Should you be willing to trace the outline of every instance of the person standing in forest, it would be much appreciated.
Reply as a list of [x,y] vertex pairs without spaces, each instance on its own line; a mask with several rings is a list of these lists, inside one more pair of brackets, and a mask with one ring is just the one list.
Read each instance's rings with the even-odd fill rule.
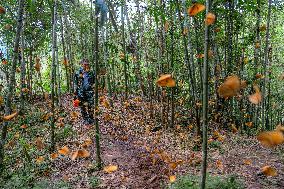
[[74,80],[74,85],[75,89],[74,96],[74,101],[79,99],[79,105],[81,109],[81,113],[85,123],[90,124],[94,122],[93,116],[94,112],[94,97],[93,99],[94,93],[95,75],[93,71],[90,70],[90,65],[88,60],[86,59],[82,59],[80,63],[81,65],[80,69],[75,73]]

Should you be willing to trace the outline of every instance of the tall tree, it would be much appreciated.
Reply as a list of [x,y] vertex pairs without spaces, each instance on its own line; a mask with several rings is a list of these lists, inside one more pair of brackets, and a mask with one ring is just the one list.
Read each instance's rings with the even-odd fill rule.
[[[267,108],[266,103],[267,102],[266,95],[266,83],[268,79],[269,76],[267,72],[267,67],[269,63],[269,50],[270,30],[270,26],[271,12],[272,0],[269,0],[268,3],[268,8],[267,21],[267,25],[265,43],[265,60],[263,66],[263,74],[265,77],[264,81],[263,79],[262,96],[262,128],[266,128],[269,129],[269,125],[267,124],[266,123],[266,117],[267,111],[266,113]],[[269,96],[268,98],[270,98]]]
[[[8,85],[8,89],[7,98],[5,106],[5,115],[7,115],[11,114],[12,108],[12,103],[15,89],[16,79],[15,77],[17,62],[19,59],[19,45],[23,22],[24,4],[25,0],[19,0],[18,9],[17,24],[16,35],[14,43],[14,48],[12,64],[10,70],[10,76]],[[1,138],[0,145],[0,172],[3,168],[4,152],[4,146],[7,134],[7,131],[8,123],[6,122],[3,123]]]
[[[98,97],[99,96],[98,91],[99,84],[98,81],[99,61],[99,21],[98,16],[96,16],[95,23],[95,46],[94,52],[95,64],[95,113],[94,111],[95,117],[95,123],[96,133],[95,137],[96,141],[96,153],[97,163],[98,169],[101,169],[102,167],[101,153],[100,146],[100,132],[98,116],[99,116]],[[95,10],[97,14],[99,11],[99,9],[97,5]]]
[[52,114],[51,125],[51,151],[54,151],[55,149],[55,91],[56,73],[56,57],[57,39],[57,33],[56,29],[57,23],[57,0],[54,0],[53,3],[53,8],[52,27],[52,59],[51,78],[51,110]]
[[[207,160],[207,141],[208,135],[207,137],[208,123],[208,76],[209,66],[208,53],[209,49],[210,25],[206,24],[205,25],[204,53],[203,72],[203,85],[202,112],[202,119],[203,123],[202,128],[203,133],[202,137],[203,141],[202,148],[202,172],[201,185],[201,189],[205,189],[206,181]],[[210,12],[211,0],[206,0],[206,17]]]

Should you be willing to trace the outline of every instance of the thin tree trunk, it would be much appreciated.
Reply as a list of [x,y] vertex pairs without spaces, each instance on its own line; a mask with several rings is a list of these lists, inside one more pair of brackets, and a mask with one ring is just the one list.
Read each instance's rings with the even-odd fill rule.
[[272,0],[269,0],[268,3],[268,7],[267,24],[266,34],[265,51],[265,59],[263,67],[263,74],[265,78],[263,82],[262,93],[262,126],[263,130],[265,128],[269,129],[269,126],[265,124],[266,113],[266,82],[268,79],[267,66],[269,63],[269,50],[270,30],[270,24],[271,12],[271,8]]
[[51,78],[51,110],[52,114],[51,125],[51,151],[54,151],[55,149],[55,91],[56,73],[56,53],[57,39],[56,41],[57,35],[56,31],[57,19],[57,0],[54,0],[53,3],[53,17],[52,24],[53,22],[52,29],[52,59]]
[[[68,72],[69,74],[68,69],[69,65],[67,56],[66,55],[66,50],[65,41],[64,36],[65,38],[64,31],[64,26],[62,16],[58,17],[60,18],[61,28],[61,39],[62,43],[63,57],[65,72],[66,78],[66,82],[67,92],[70,92],[70,78]],[[65,64],[66,62],[66,66]]]
[[[69,87],[71,91],[67,91],[69,92],[73,92],[74,88],[74,82],[71,82],[71,76],[73,75],[74,71],[74,67],[72,57],[71,40],[71,35],[68,28],[69,28],[69,25],[67,16],[67,12],[64,0],[61,1],[62,5],[64,18],[65,31],[66,35],[66,48],[68,63],[68,69],[67,67],[69,78]],[[72,87],[71,85],[72,83]]]
[[[21,79],[21,89],[25,88],[26,88],[26,78],[25,80],[26,74],[26,65],[24,56],[25,54],[24,55],[25,44],[23,32],[24,28],[24,22],[23,24],[23,28],[21,32],[21,77],[20,75]],[[24,92],[21,90],[21,106],[20,111],[23,112],[24,112],[24,108],[25,96]]]
[[56,100],[57,106],[61,107],[61,76],[59,64],[58,49],[58,45],[56,45],[56,59],[55,57],[56,63],[56,71],[57,87],[57,98]]
[[[210,26],[206,25],[205,26],[205,34],[204,53],[203,73],[203,89],[202,108],[202,116],[203,126],[202,124],[203,135],[202,140],[203,138],[202,151],[202,167],[201,172],[202,176],[201,181],[201,189],[205,189],[206,181],[207,160],[207,141],[208,135],[207,137],[208,121],[208,72],[209,68],[208,64],[209,64],[208,58],[209,44],[209,38],[210,34],[209,32]],[[210,12],[211,0],[206,0],[206,15]]]
[[125,22],[124,18],[125,12],[125,4],[124,0],[123,1],[121,7],[121,18],[122,26],[121,24],[122,30],[121,28],[122,36],[123,49],[124,59],[124,77],[125,81],[124,79],[125,91],[125,100],[129,99],[128,98],[128,80],[127,65],[127,61],[126,48],[125,31]]
[[[16,35],[14,44],[14,48],[12,65],[10,71],[10,79],[8,85],[8,89],[7,98],[5,106],[5,115],[7,115],[11,114],[12,108],[11,110],[12,105],[12,101],[13,99],[16,81],[15,75],[18,58],[19,53],[18,53],[20,38],[23,22],[24,4],[25,0],[19,0],[18,13],[17,24]],[[0,147],[0,172],[2,172],[4,167],[3,163],[4,157],[4,146],[7,134],[7,130],[8,124],[9,123],[5,122],[3,124],[1,136]]]
[[[96,17],[95,22],[95,47],[94,51],[95,63],[95,101],[95,121],[96,133],[95,137],[96,141],[96,154],[98,169],[101,169],[102,167],[101,153],[100,144],[100,132],[99,123],[98,116],[99,118],[98,111],[98,85],[99,87],[98,79],[99,61],[99,37],[98,32],[99,28],[99,22],[98,17]],[[97,9],[97,7],[95,8]],[[95,11],[97,12],[97,10]]]
[[33,99],[33,72],[34,74],[33,69],[33,62],[34,64],[33,59],[33,50],[34,50],[32,45],[31,45],[29,57],[29,81],[30,85],[29,88],[30,86],[29,91],[29,97],[31,102]]
[[[193,68],[194,68],[193,52],[192,51],[190,40],[190,35],[188,38],[188,43],[185,35],[182,36],[183,41],[184,51],[186,65],[188,66],[188,71],[189,81],[191,85],[190,91],[192,96],[193,96],[193,101],[192,106],[196,107],[195,108],[195,114],[196,120],[198,124],[195,132],[197,136],[200,135],[199,115],[199,111],[198,108],[195,103],[197,102],[196,89],[195,72]],[[176,0],[177,5],[177,9],[179,18],[181,31],[183,32],[186,27],[184,26],[181,15],[180,9],[180,5],[179,0]],[[188,46],[189,44],[190,46],[190,56],[192,57],[189,57]]]

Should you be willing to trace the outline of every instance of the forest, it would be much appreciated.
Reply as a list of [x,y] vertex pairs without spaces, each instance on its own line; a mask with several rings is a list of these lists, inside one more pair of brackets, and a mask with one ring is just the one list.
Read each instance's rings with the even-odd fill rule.
[[209,189],[284,189],[284,86],[284,0],[0,0],[0,188],[7,189]]

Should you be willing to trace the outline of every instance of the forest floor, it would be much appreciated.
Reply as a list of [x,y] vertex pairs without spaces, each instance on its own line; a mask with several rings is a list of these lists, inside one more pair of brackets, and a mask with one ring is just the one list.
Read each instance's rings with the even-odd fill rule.
[[[159,120],[150,118],[149,102],[144,101],[139,97],[130,97],[127,102],[123,102],[118,98],[113,100],[113,109],[109,105],[109,99],[105,96],[100,98],[100,105],[99,109],[100,113],[99,123],[101,132],[101,155],[103,162],[103,166],[114,165],[118,166],[117,170],[109,174],[103,170],[96,170],[95,125],[85,125],[79,115],[79,108],[74,108],[72,104],[72,96],[67,95],[62,98],[63,110],[65,116],[60,117],[57,122],[57,127],[65,127],[70,124],[72,131],[66,137],[59,138],[57,144],[57,150],[66,145],[72,153],[76,150],[84,148],[90,152],[90,157],[71,160],[71,154],[64,156],[61,155],[50,162],[48,170],[43,173],[45,179],[53,183],[62,182],[68,183],[69,188],[78,188],[82,189],[93,188],[115,188],[119,189],[128,188],[138,189],[143,188],[151,189],[166,188],[170,186],[169,176],[176,175],[177,183],[181,177],[188,175],[200,175],[202,153],[201,152],[201,140],[193,136],[192,125],[187,126],[176,124],[175,128],[167,128],[161,127]],[[283,148],[273,149],[268,149],[264,148],[257,142],[256,137],[251,137],[219,128],[217,124],[211,123],[209,131],[208,173],[212,176],[226,176],[233,175],[244,183],[246,187],[251,189],[284,188],[284,161]],[[261,174],[261,168],[267,165],[274,167],[277,171],[278,175],[275,177],[267,177]],[[154,104],[154,117],[160,115],[159,110],[159,104]],[[48,106],[41,101],[34,105],[47,110]],[[83,145],[89,139],[93,140],[91,145]],[[180,116],[176,113],[176,117]]]
[[[101,148],[102,158],[104,165],[118,165],[118,170],[112,173],[107,173],[104,171],[97,171],[90,173],[87,168],[94,167],[95,157],[95,145],[90,146],[91,157],[88,159],[80,159],[73,163],[69,158],[64,161],[54,162],[54,172],[51,177],[54,179],[64,179],[71,183],[74,188],[91,188],[88,178],[92,175],[100,179],[98,188],[164,188],[169,185],[169,175],[176,175],[178,179],[181,175],[200,175],[200,166],[202,154],[199,149],[194,151],[194,148],[199,147],[200,140],[193,137],[193,132],[190,127],[184,127],[178,126],[173,129],[161,129],[155,132],[154,131],[157,126],[157,122],[150,118],[149,103],[145,102],[139,97],[130,98],[127,102],[123,103],[118,100],[113,100],[113,109],[108,106],[109,101],[102,97],[100,100],[100,111],[101,115],[99,121],[101,132]],[[230,175],[234,175],[244,182],[247,188],[255,189],[260,188],[284,188],[284,172],[283,155],[279,154],[276,150],[263,148],[259,144],[255,138],[237,134],[227,131],[218,130],[218,132],[212,132],[211,141],[208,159],[208,171],[210,175],[218,175],[223,176]],[[73,129],[78,133],[77,137],[70,140],[67,145],[71,148],[75,148],[78,140],[83,141],[88,138],[94,139],[95,131],[95,127],[82,124],[82,119],[77,119],[73,124]],[[261,174],[261,167],[268,165],[276,168],[278,173],[277,177],[266,177]],[[68,96],[64,98],[64,109],[70,113],[75,111],[71,104],[71,98]],[[216,134],[220,141],[216,140]],[[66,139],[62,145],[66,145]],[[72,140],[76,143],[72,146]]]

